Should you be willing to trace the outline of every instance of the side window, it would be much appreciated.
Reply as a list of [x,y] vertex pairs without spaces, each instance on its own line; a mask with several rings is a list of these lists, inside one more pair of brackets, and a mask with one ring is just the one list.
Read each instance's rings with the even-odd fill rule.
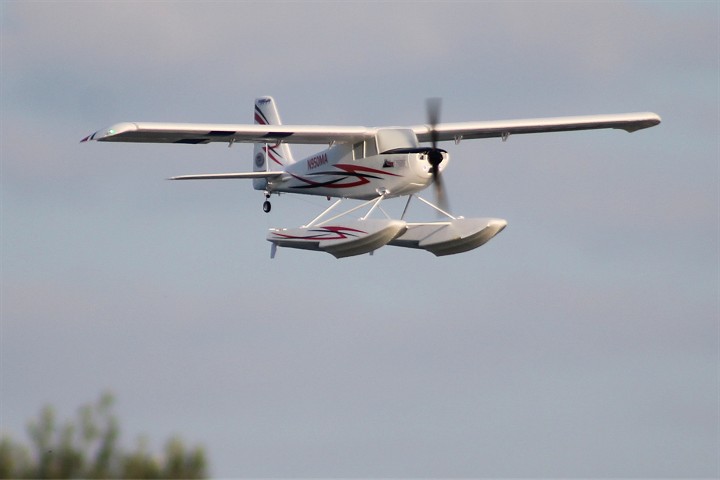
[[375,137],[369,139],[364,142],[365,144],[365,156],[373,156],[378,154]]
[[353,156],[355,160],[360,159],[364,157],[364,142],[359,142],[353,145]]
[[419,146],[416,135],[411,129],[399,128],[386,128],[377,130],[376,136],[377,150],[382,153],[400,149],[413,149]]

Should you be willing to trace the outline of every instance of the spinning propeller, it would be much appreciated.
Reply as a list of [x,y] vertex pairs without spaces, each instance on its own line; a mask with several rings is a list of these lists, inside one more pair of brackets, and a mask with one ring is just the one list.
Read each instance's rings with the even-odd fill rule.
[[444,150],[437,148],[438,138],[437,126],[440,118],[441,102],[441,98],[430,98],[426,101],[428,125],[430,129],[430,134],[432,146],[427,152],[427,157],[430,164],[436,193],[436,198],[439,208],[447,212],[449,208],[448,202],[443,183],[441,178],[439,166],[443,159]]

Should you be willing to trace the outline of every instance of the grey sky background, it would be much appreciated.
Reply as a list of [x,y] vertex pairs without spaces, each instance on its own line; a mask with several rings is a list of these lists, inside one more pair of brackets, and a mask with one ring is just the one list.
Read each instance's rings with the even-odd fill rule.
[[[0,428],[21,438],[28,419],[49,402],[65,417],[109,388],[116,395],[127,447],[143,432],[156,447],[173,433],[207,446],[214,477],[718,477],[719,467],[719,73],[720,16],[718,2],[393,2],[1,2],[0,136],[2,239],[2,311],[0,339]],[[424,98],[443,96],[443,121],[456,121],[646,111],[660,113],[662,125],[629,135],[621,131],[575,132],[445,144],[453,159],[444,177],[455,214],[506,218],[509,227],[487,245],[462,255],[437,259],[426,252],[386,247],[371,255],[338,260],[327,254],[281,249],[271,262],[266,228],[304,224],[328,204],[323,198],[275,196],[271,215],[261,212],[262,196],[247,182],[167,182],[171,175],[250,170],[252,146],[78,144],[86,134],[120,121],[251,123],[254,97],[273,94],[286,124],[405,125],[425,122]]]

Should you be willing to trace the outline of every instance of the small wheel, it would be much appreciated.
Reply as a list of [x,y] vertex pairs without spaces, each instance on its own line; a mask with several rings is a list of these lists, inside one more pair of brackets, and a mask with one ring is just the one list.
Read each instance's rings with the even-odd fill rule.
[[265,213],[269,213],[271,210],[271,204],[269,201],[265,201],[263,204],[263,210]]

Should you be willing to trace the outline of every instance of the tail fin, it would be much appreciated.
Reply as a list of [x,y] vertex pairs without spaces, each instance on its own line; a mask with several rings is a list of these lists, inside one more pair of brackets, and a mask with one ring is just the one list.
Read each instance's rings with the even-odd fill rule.
[[[256,143],[254,147],[253,157],[254,161],[254,171],[280,170],[294,162],[290,149],[288,144],[282,143],[274,144]],[[257,98],[255,102],[254,119],[254,124],[269,125],[281,125],[280,117],[274,100],[271,96]]]

